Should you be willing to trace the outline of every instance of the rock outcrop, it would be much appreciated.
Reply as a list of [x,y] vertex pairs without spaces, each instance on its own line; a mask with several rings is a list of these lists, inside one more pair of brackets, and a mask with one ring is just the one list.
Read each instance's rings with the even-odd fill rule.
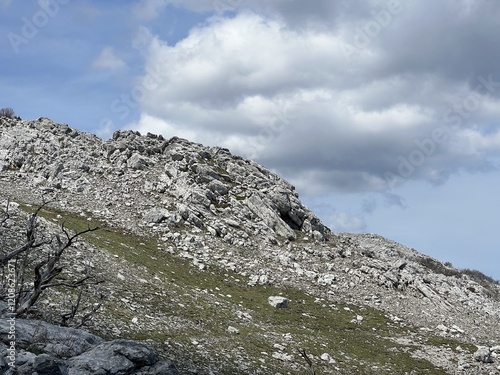
[[229,243],[241,238],[251,243],[250,236],[276,243],[285,240],[294,240],[299,232],[308,235],[327,236],[330,232],[311,211],[301,204],[294,187],[273,173],[254,162],[233,155],[226,149],[215,147],[207,147],[175,137],[168,140],[148,133],[145,137],[134,131],[116,131],[110,140],[104,142],[95,136],[74,130],[65,125],[56,124],[45,118],[23,122],[2,118],[0,126],[0,171],[16,171],[23,175],[30,175],[29,185],[31,189],[77,196],[94,197],[91,208],[87,199],[81,201],[82,208],[93,209],[102,207],[101,214],[108,219],[121,219],[120,224],[135,227],[139,225],[156,226],[159,231],[168,232],[169,227],[177,227],[187,223],[223,238]]
[[9,352],[9,338],[10,322],[4,315],[0,321],[0,373],[8,375],[14,374],[63,375],[89,375],[100,374],[119,375],[123,374],[160,375],[175,375],[179,374],[174,365],[167,361],[159,359],[158,355],[148,346],[138,342],[127,340],[117,340],[106,342],[101,338],[82,330],[55,326],[43,321],[19,319],[15,320],[15,339],[16,355],[12,356]]

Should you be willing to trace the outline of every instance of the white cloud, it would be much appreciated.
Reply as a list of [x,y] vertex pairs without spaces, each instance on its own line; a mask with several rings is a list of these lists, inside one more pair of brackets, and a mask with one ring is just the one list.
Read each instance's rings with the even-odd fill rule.
[[97,69],[107,70],[111,70],[113,71],[121,69],[126,67],[126,63],[116,54],[115,50],[111,47],[104,47],[101,51],[98,57],[93,61],[92,66]]
[[[495,82],[500,80],[500,75],[478,70],[475,76],[464,70],[467,65],[461,59],[454,73],[443,73],[444,65],[437,65],[432,54],[440,52],[438,46],[432,45],[429,51],[420,48],[418,56],[429,55],[427,69],[419,62],[410,62],[403,67],[401,58],[389,44],[402,30],[414,35],[416,28],[411,12],[402,13],[394,24],[394,29],[388,28],[355,58],[348,60],[342,51],[351,37],[345,35],[346,25],[360,24],[374,15],[358,6],[345,8],[346,21],[338,27],[290,27],[290,17],[268,17],[242,11],[232,18],[213,18],[204,25],[191,30],[189,36],[171,46],[144,29],[139,44],[147,55],[147,68],[144,78],[155,77],[158,87],[147,92],[141,103],[142,116],[135,128],[183,136],[207,144],[228,147],[235,153],[256,159],[267,166],[276,169],[304,192],[318,194],[326,192],[386,191],[393,187],[388,174],[399,175],[399,183],[412,179],[421,179],[440,184],[450,175],[462,169],[483,170],[489,166],[488,157],[497,156],[497,124],[500,92],[487,91],[483,86],[478,96],[477,87],[481,79],[493,74]],[[470,9],[466,21],[480,24],[479,10]],[[437,128],[446,134],[446,141],[436,142],[433,137]],[[454,14],[454,9],[438,5],[436,12]],[[478,122],[491,124],[492,129],[474,128]],[[430,152],[421,146],[430,139],[434,142]],[[405,163],[411,163],[411,173],[401,174]],[[412,1],[413,11],[422,11],[421,7]],[[421,33],[427,33],[426,25],[418,24]],[[465,104],[470,109],[465,113],[457,108]],[[453,48],[445,38],[443,49]],[[470,98],[479,98],[480,104],[470,102]],[[202,4],[193,0],[190,6]],[[452,31],[456,24],[448,24]]]

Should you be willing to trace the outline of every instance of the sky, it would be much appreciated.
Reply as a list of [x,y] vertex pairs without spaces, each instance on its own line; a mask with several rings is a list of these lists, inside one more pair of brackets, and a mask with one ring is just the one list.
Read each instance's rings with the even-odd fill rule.
[[377,233],[460,268],[473,268],[500,280],[500,202],[498,198],[500,146],[500,2],[492,0],[136,0],[56,0],[22,1],[0,0],[0,107],[11,107],[24,119],[46,117],[107,139],[118,128],[186,138],[206,145],[228,147],[232,153],[252,159],[283,176],[295,186],[302,200],[335,232]]

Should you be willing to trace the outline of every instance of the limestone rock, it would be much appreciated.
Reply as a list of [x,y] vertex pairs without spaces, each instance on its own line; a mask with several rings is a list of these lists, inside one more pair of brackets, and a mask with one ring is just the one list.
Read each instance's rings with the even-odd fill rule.
[[477,362],[488,363],[493,363],[493,360],[491,354],[490,348],[485,346],[479,346],[477,350],[474,354],[474,358]]
[[133,169],[142,170],[146,169],[151,162],[148,158],[144,157],[137,153],[134,153],[127,161],[127,165],[128,167]]
[[287,298],[280,296],[272,296],[268,297],[268,302],[272,307],[279,308],[286,308],[288,307],[289,301]]

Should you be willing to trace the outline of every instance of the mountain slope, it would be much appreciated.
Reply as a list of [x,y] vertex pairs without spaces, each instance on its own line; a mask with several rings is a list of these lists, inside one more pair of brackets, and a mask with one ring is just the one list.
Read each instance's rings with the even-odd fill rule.
[[[228,150],[207,147],[174,137],[168,140],[151,134],[143,136],[131,131],[116,132],[108,142],[43,118],[33,121],[20,121],[1,118],[0,123],[0,197],[15,199],[29,212],[28,204],[40,204],[42,194],[54,202],[44,214],[49,223],[63,216],[69,225],[78,228],[91,221],[107,229],[88,235],[81,251],[91,260],[96,271],[106,277],[107,304],[92,328],[112,338],[120,337],[147,340],[161,352],[179,362],[179,368],[204,373],[270,373],[278,371],[302,374],[308,367],[296,348],[305,348],[318,373],[424,373],[477,373],[495,370],[498,363],[484,364],[473,359],[477,344],[492,348],[500,343],[500,287],[479,273],[456,270],[406,247],[375,235],[332,234],[311,211],[302,205],[292,185],[258,164],[230,154]],[[280,294],[291,300],[287,309],[271,308],[267,297]],[[50,309],[50,299],[43,305]]]

